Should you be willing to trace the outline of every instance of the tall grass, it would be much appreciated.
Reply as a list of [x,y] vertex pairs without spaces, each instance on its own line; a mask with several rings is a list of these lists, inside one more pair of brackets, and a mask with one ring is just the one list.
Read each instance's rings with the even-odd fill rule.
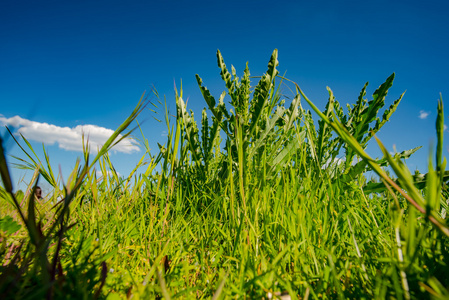
[[[435,161],[429,156],[429,174],[411,174],[404,161],[419,148],[391,155],[379,141],[384,157],[373,159],[365,151],[367,144],[390,118],[400,103],[402,95],[385,110],[386,95],[393,82],[394,73],[375,91],[371,100],[366,99],[366,83],[355,103],[344,110],[329,89],[329,100],[323,112],[312,103],[298,85],[277,74],[278,54],[276,49],[269,60],[267,71],[262,77],[251,77],[247,64],[241,80],[233,66],[229,71],[219,50],[217,61],[226,90],[216,100],[197,75],[198,84],[205,101],[200,127],[184,102],[182,89],[175,91],[176,118],[170,119],[166,111],[168,138],[154,155],[145,141],[146,153],[128,177],[118,177],[107,153],[114,140],[136,118],[142,107],[142,102],[94,160],[99,162],[101,177],[88,160],[88,148],[85,152],[85,167],[75,169],[72,177],[61,190],[49,163],[44,168],[28,142],[27,158],[18,163],[35,171],[36,177],[25,194],[14,193],[8,172],[9,164],[2,149],[0,166],[3,181],[1,218],[2,232],[0,294],[5,298],[206,298],[274,298],[284,294],[294,298],[448,298],[449,292],[447,201],[448,196],[446,162],[442,155],[444,117],[441,99],[438,104],[437,133],[438,139]],[[32,190],[39,174],[55,188],[42,202],[33,198]],[[311,112],[302,107],[304,98],[321,119],[315,124]],[[375,171],[382,182],[367,182],[366,171]],[[289,99],[282,93],[283,87],[293,83],[294,96]],[[396,177],[390,177],[385,169],[389,165]],[[54,206],[48,204],[61,198],[65,200]],[[253,88],[250,81],[255,78],[259,80]]]

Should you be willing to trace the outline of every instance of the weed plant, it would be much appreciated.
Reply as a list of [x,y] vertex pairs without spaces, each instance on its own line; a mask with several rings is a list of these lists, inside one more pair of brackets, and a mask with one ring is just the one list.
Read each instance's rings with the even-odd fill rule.
[[[373,93],[371,101],[366,99],[366,84],[355,102],[344,110],[328,87],[329,99],[324,111],[317,108],[306,96],[299,86],[278,74],[278,54],[276,49],[269,60],[267,72],[260,77],[251,77],[247,64],[241,79],[232,66],[230,72],[218,50],[217,59],[226,90],[216,99],[204,85],[200,76],[196,76],[206,107],[202,112],[200,128],[184,102],[182,89],[175,91],[176,118],[171,119],[166,108],[167,139],[156,155],[150,152],[148,140],[143,139],[146,152],[128,177],[118,176],[107,152],[118,141],[131,133],[121,135],[142,110],[146,103],[141,100],[131,115],[106,143],[91,163],[86,145],[83,167],[79,161],[66,183],[55,177],[46,153],[43,164],[25,138],[26,148],[21,146],[26,158],[16,158],[16,166],[33,170],[34,176],[26,192],[14,191],[4,150],[0,148],[0,168],[2,179],[0,220],[1,238],[0,295],[1,299],[58,298],[77,299],[219,298],[270,299],[288,295],[293,299],[352,298],[445,299],[449,298],[449,229],[446,216],[448,194],[446,162],[442,155],[444,123],[443,102],[439,100],[436,127],[438,139],[435,158],[429,157],[429,173],[411,175],[404,161],[419,148],[392,155],[377,141],[384,157],[373,159],[365,151],[367,144],[390,118],[400,103],[402,95],[384,110],[387,93],[393,82],[394,73]],[[55,189],[43,200],[35,199],[33,191],[40,177]],[[315,124],[311,112],[302,107],[303,98],[320,118]],[[293,86],[293,96],[289,100],[282,92],[282,87]],[[379,182],[367,181],[367,171],[378,173]],[[386,170],[387,166],[395,172],[394,179]],[[259,79],[255,86],[250,85],[253,79]],[[98,161],[99,171],[93,167]]]

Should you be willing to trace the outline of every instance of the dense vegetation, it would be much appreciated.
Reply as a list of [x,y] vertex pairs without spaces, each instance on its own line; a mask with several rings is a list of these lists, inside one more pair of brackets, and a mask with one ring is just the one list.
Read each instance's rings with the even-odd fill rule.
[[[449,298],[449,228],[446,221],[448,175],[442,155],[444,126],[442,100],[438,104],[437,133],[438,137],[435,158],[429,159],[429,173],[411,175],[404,161],[419,148],[392,155],[378,142],[384,156],[378,159],[370,158],[365,150],[368,143],[389,119],[400,103],[402,96],[384,110],[386,95],[393,82],[394,74],[374,92],[370,101],[366,99],[366,83],[355,103],[343,109],[329,88],[329,100],[323,112],[318,109],[295,83],[278,75],[277,49],[270,58],[267,71],[253,88],[248,65],[240,80],[233,66],[229,72],[219,51],[216,56],[226,88],[216,101],[197,74],[197,80],[207,107],[202,111],[201,126],[196,124],[193,112],[187,110],[182,91],[176,91],[176,119],[171,119],[165,112],[168,134],[167,142],[153,156],[145,140],[146,152],[132,173],[125,177],[117,175],[107,152],[118,141],[131,133],[123,133],[148,103],[141,99],[136,108],[92,160],[86,145],[83,160],[77,162],[72,174],[63,185],[55,176],[47,156],[39,158],[24,137],[26,158],[14,158],[19,167],[34,170],[34,176],[26,192],[14,192],[4,147],[0,147],[0,169],[2,178],[0,222],[1,248],[0,298],[30,299],[151,298],[226,298],[269,299],[288,294],[293,298],[385,298]],[[55,189],[42,200],[35,198],[33,191],[40,177]],[[303,98],[320,117],[315,124],[311,112],[303,109]],[[290,86],[294,96],[289,99],[282,92],[283,86]],[[379,180],[367,180],[367,171],[376,172]],[[386,166],[395,173],[393,179],[386,170]]]

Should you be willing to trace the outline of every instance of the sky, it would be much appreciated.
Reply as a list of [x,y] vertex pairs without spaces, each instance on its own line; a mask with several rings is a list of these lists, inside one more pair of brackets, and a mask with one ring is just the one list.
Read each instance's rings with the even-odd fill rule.
[[[396,79],[386,99],[387,107],[405,91],[404,97],[396,112],[377,135],[390,151],[401,151],[423,146],[408,162],[410,169],[426,172],[430,145],[436,143],[435,126],[437,101],[441,92],[443,99],[449,96],[449,20],[447,16],[449,2],[444,1],[227,1],[33,1],[1,0],[0,5],[0,129],[8,154],[26,158],[6,132],[3,125],[14,127],[16,136],[21,132],[30,142],[42,160],[42,143],[44,143],[54,169],[62,171],[63,178],[67,178],[78,157],[82,157],[81,133],[88,133],[92,150],[98,148],[129,115],[144,92],[153,103],[157,99],[151,92],[153,85],[161,96],[165,95],[170,112],[175,112],[174,87],[182,87],[190,109],[199,117],[205,104],[195,79],[196,73],[217,98],[225,88],[217,66],[216,51],[220,50],[228,67],[232,64],[241,76],[247,61],[252,75],[259,76],[265,72],[272,50],[279,49],[279,72],[298,83],[308,97],[323,111],[328,99],[326,85],[332,89],[336,98],[342,105],[355,103],[362,87],[368,81],[368,98],[394,71]],[[119,174],[127,176],[145,153],[141,132],[133,132],[134,140],[124,140],[111,151],[111,160]],[[148,139],[152,154],[157,154],[157,144],[166,142],[166,124],[157,122],[153,117],[163,120],[163,107],[159,107],[157,116],[147,108],[138,118],[144,137]],[[30,172],[12,168],[13,181],[17,188],[30,179]],[[375,157],[381,155],[376,144],[369,144],[367,152]],[[444,155],[449,153],[448,131],[445,130]],[[446,121],[448,125],[449,107],[448,103],[445,109]],[[18,162],[8,155],[8,163]]]

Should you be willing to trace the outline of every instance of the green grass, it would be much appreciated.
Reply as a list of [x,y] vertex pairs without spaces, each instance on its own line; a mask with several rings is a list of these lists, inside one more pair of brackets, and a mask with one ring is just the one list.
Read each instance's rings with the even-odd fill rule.
[[[435,159],[429,157],[429,173],[412,175],[404,163],[418,148],[391,156],[379,141],[384,157],[373,159],[365,151],[367,144],[390,118],[400,103],[402,96],[384,110],[387,93],[393,82],[394,73],[375,91],[371,100],[366,99],[366,84],[355,103],[344,111],[329,88],[329,100],[323,112],[317,108],[298,85],[277,74],[277,49],[269,60],[267,72],[262,77],[251,77],[247,66],[240,80],[233,66],[229,72],[220,53],[216,56],[226,90],[216,101],[197,74],[197,80],[207,108],[203,110],[200,128],[184,102],[182,88],[176,92],[176,118],[170,119],[166,110],[168,138],[157,154],[150,153],[147,141],[143,143],[147,151],[130,176],[118,176],[107,153],[147,103],[141,100],[131,115],[91,162],[86,148],[82,165],[79,161],[70,179],[63,184],[54,175],[47,156],[40,160],[26,139],[25,159],[18,158],[18,165],[36,172],[27,192],[14,192],[8,171],[12,164],[8,162],[2,147],[0,169],[2,177],[1,201],[0,298],[146,299],[151,298],[236,298],[259,299],[287,292],[293,299],[350,298],[448,299],[449,295],[449,244],[446,214],[448,196],[446,162],[442,155],[444,117],[441,99],[438,104],[437,132],[438,140]],[[55,188],[42,202],[31,196],[39,176]],[[320,118],[316,124],[301,104],[304,98]],[[381,182],[368,182],[365,174],[369,171],[377,172]],[[289,101],[282,91],[290,85],[294,93]],[[395,172],[393,179],[385,169],[389,166]],[[97,177],[96,161],[102,175]],[[250,85],[253,79],[259,79],[255,86]]]

